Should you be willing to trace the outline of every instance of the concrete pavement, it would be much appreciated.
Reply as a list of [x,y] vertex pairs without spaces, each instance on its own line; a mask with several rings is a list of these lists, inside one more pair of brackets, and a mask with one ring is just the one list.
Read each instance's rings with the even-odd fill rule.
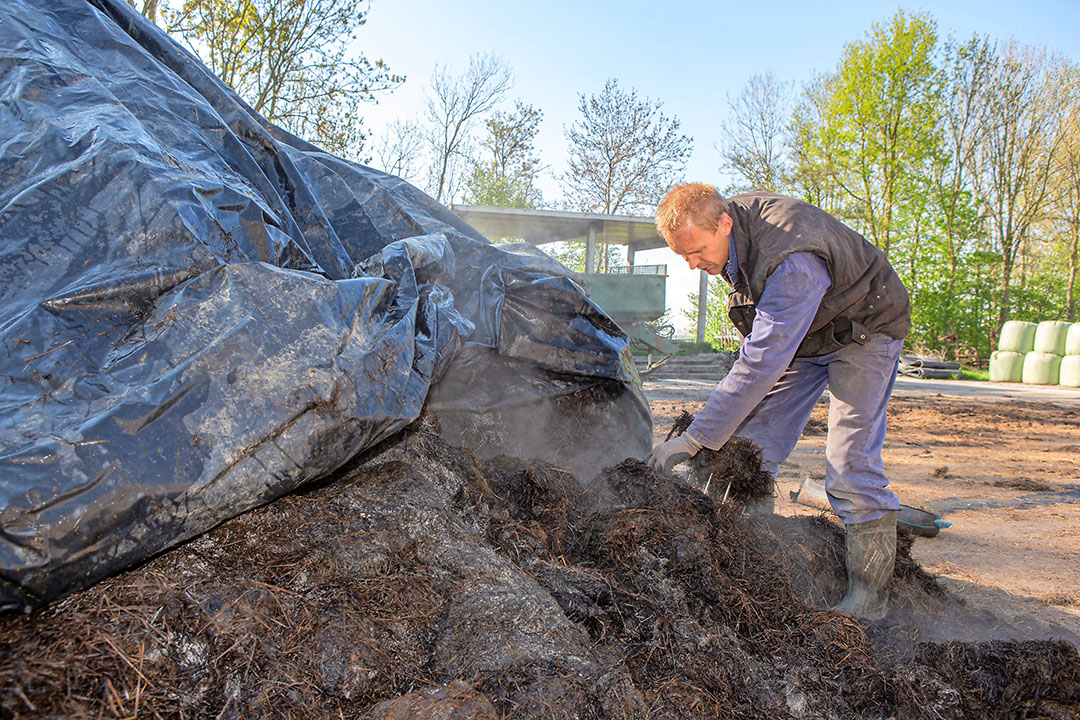
[[893,395],[909,397],[915,396],[938,395],[996,401],[1005,401],[1014,400],[1052,403],[1073,406],[1080,406],[1080,388],[1012,383],[987,382],[964,380],[922,380],[898,376]]
[[[922,380],[898,376],[893,393],[894,397],[940,396],[1005,402],[1012,401],[1046,402],[1071,407],[1080,407],[1080,389],[1055,386],[1028,385],[1017,383],[997,383],[961,380]],[[663,400],[689,402],[706,400],[718,381],[702,376],[682,377],[644,378],[643,385],[646,396],[651,400]]]

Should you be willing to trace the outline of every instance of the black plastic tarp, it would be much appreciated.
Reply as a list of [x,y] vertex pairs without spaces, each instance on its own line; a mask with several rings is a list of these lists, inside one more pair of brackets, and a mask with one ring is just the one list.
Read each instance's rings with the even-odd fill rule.
[[[439,402],[446,408],[471,413],[601,386],[620,396],[624,443],[642,453],[649,446],[649,416],[621,331],[584,296],[562,267],[533,248],[493,246],[445,208],[400,179],[329,155],[266,123],[190,54],[121,0],[5,0],[0,12],[0,610],[30,609],[114,573],[331,471],[415,419],[433,387],[451,370],[458,379]],[[502,371],[498,382],[484,382],[490,367]]]

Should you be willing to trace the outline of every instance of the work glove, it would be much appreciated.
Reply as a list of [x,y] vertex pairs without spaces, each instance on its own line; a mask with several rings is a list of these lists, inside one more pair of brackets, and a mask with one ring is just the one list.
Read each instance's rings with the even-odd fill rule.
[[667,473],[676,465],[694,456],[703,446],[686,433],[680,435],[656,446],[645,460],[653,470],[659,473]]

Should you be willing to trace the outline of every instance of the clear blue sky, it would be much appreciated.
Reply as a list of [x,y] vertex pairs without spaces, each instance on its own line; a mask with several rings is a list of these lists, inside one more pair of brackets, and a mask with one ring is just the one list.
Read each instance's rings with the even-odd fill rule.
[[[379,58],[408,80],[397,90],[366,109],[365,122],[376,134],[392,119],[422,116],[424,89],[437,62],[461,72],[472,54],[492,52],[502,57],[515,75],[508,105],[517,97],[545,112],[537,143],[542,160],[551,170],[541,183],[546,199],[559,195],[553,175],[564,171],[566,157],[563,130],[577,119],[578,94],[599,93],[608,77],[617,78],[623,88],[663,102],[663,113],[681,120],[681,130],[694,139],[694,154],[686,170],[687,179],[724,184],[717,149],[720,122],[727,112],[727,96],[737,94],[751,75],[772,72],[781,80],[795,82],[797,89],[816,73],[834,69],[846,43],[862,38],[874,23],[887,23],[899,7],[909,12],[926,11],[937,23],[939,35],[967,39],[977,32],[995,40],[1042,46],[1080,63],[1080,0],[969,1],[911,4],[848,1],[731,3],[673,0],[666,3],[631,0],[557,0],[524,3],[511,0],[372,0],[367,25],[359,30],[357,41],[369,59]],[[697,291],[697,281],[687,273],[672,272],[669,282],[669,305],[682,306],[684,290]],[[679,259],[672,255],[669,259],[643,258],[638,262],[667,262],[674,272]]]

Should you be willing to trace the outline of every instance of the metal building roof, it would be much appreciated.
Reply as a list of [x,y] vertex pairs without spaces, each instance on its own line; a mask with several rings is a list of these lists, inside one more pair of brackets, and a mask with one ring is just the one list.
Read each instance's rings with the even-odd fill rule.
[[601,238],[609,244],[628,245],[633,252],[666,247],[666,242],[656,233],[653,216],[610,215],[589,213],[454,204],[451,210],[490,240],[515,239],[538,245],[561,241],[588,241],[590,228],[597,240]]

